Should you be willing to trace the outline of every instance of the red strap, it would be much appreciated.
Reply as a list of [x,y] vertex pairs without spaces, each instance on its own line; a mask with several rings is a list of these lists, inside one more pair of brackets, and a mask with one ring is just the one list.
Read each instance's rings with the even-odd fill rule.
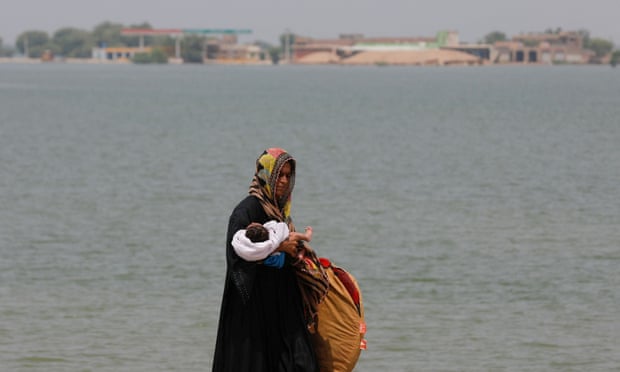
[[329,268],[331,265],[331,263],[329,259],[322,257],[318,259],[320,260],[321,266],[323,266],[323,268]]
[[360,298],[359,293],[348,273],[344,269],[333,267],[334,272],[338,278],[344,285],[347,290],[351,296],[355,304],[359,308],[360,302]]

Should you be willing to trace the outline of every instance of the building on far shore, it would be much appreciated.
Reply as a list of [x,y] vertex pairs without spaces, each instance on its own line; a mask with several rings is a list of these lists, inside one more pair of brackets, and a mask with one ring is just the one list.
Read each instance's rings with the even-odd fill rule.
[[238,44],[237,35],[224,35],[220,38],[214,38],[207,41],[206,50],[204,58],[204,63],[238,64],[250,64],[267,63],[266,53],[262,48],[257,45],[249,44]]
[[483,63],[483,59],[473,53],[454,49],[459,46],[459,37],[456,31],[441,31],[434,37],[375,37],[369,38],[359,34],[349,34],[341,35],[339,39],[314,39],[307,37],[297,37],[292,47],[293,51],[292,63],[305,64],[377,65],[473,65]]
[[130,62],[134,58],[136,54],[141,53],[150,53],[153,49],[150,47],[102,47],[98,48],[92,48],[92,59],[101,62],[116,62],[123,63]]
[[182,49],[183,39],[187,36],[197,36],[202,37],[203,41],[201,53],[197,57],[204,63],[225,63],[229,64],[236,63],[265,63],[267,53],[260,46],[249,44],[238,44],[238,34],[250,34],[253,31],[246,29],[134,29],[130,28],[121,30],[122,35],[139,37],[139,47],[107,47],[93,48],[92,55],[93,61],[124,62],[130,61],[139,53],[151,53],[154,48],[145,46],[145,36],[166,36],[174,39],[174,47],[168,46],[161,46],[157,48],[167,54],[169,62],[182,63]]
[[583,49],[583,39],[580,33],[571,31],[554,33],[531,33],[514,36],[511,40],[498,42],[492,44],[464,44],[459,42],[458,31],[440,31],[433,37],[407,37],[369,38],[359,34],[346,34],[337,39],[313,39],[309,37],[296,37],[293,48],[291,63],[306,64],[334,64],[353,65],[357,64],[396,65],[467,65],[490,64],[583,64],[590,63],[594,55],[592,51]]
[[[458,31],[440,31],[431,37],[367,37],[362,34],[343,34],[333,39],[316,39],[311,37],[296,35],[292,44],[287,44],[282,52],[282,63],[303,64],[378,65],[471,65],[494,64],[576,64],[599,63],[604,59],[595,59],[595,52],[583,48],[583,37],[580,32],[572,31],[519,34],[506,41],[499,41],[492,44],[474,44],[460,43]],[[127,62],[132,60],[138,52],[151,53],[153,47],[144,45],[144,36],[166,35],[174,39],[174,46],[159,47],[169,58],[169,62],[182,63],[181,48],[187,35],[202,36],[201,45],[193,46],[190,62],[213,64],[271,64],[270,54],[274,50],[266,43],[238,44],[238,34],[251,33],[251,30],[219,29],[123,29],[121,34],[140,37],[140,47],[125,47],[93,48],[92,55],[93,61]]]
[[593,51],[583,49],[583,38],[578,32],[570,31],[555,33],[530,33],[517,35],[512,37],[511,41],[496,42],[494,45],[497,51],[497,55],[493,62],[498,63],[546,64],[588,64],[594,55]]

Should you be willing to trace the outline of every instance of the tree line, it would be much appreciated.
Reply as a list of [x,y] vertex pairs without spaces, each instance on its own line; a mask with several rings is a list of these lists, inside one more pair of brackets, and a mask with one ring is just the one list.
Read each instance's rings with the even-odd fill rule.
[[[18,54],[31,58],[40,58],[46,53],[67,58],[91,58],[93,47],[138,47],[140,43],[139,36],[122,35],[122,29],[127,28],[154,29],[149,23],[126,25],[107,21],[97,25],[91,30],[69,27],[59,29],[50,35],[46,31],[34,30],[23,31],[17,38],[15,47]],[[137,55],[136,62],[140,63],[151,62],[165,62],[167,56],[173,53],[175,46],[175,39],[166,35],[157,35],[153,36],[144,36],[144,44],[152,48],[154,52]],[[181,47],[181,57],[185,62],[194,63],[199,63],[203,62],[204,46],[209,37],[198,35],[192,35],[183,37]],[[9,56],[15,53],[7,48],[2,48],[2,42],[0,38],[0,56],[4,55]]]
[[[15,46],[17,53],[30,58],[39,58],[47,51],[55,55],[71,58],[90,58],[92,54],[92,49],[97,46],[121,47],[138,46],[139,40],[138,36],[126,36],[121,34],[121,30],[127,27],[122,24],[109,22],[104,22],[94,27],[93,31],[71,27],[65,27],[57,30],[51,35],[44,31],[36,30],[31,30],[25,31],[18,35]],[[133,25],[128,27],[143,28],[153,28],[147,23],[137,25]]]
[[[44,31],[30,30],[22,32],[17,38],[15,47],[19,54],[32,58],[40,58],[46,53],[67,58],[91,58],[93,47],[138,47],[140,42],[138,36],[129,36],[121,34],[122,28],[134,28],[149,29],[153,28],[148,22],[126,26],[122,24],[106,21],[97,25],[91,31],[72,27],[65,27],[56,31],[51,35]],[[138,55],[135,61],[139,63],[158,62],[165,62],[174,49],[175,41],[172,37],[166,35],[144,36],[145,45],[153,47],[153,53]],[[588,30],[583,29],[578,31],[583,40],[583,48],[593,51],[597,58],[601,58],[611,53],[611,62],[613,66],[620,63],[620,49],[614,51],[614,45],[612,41],[605,39],[591,36]],[[207,36],[193,35],[182,38],[181,58],[186,62],[193,63],[201,63],[205,52],[204,47],[207,40]],[[280,35],[279,46],[273,46],[267,43],[259,43],[268,53],[273,62],[277,63],[283,52],[290,49],[290,45],[294,43],[295,34],[289,33]],[[501,31],[491,31],[480,42],[491,44],[500,41],[509,41],[507,35]],[[4,47],[0,37],[0,56],[11,56],[14,52],[9,48]],[[549,28],[543,33],[556,34],[563,32],[561,28],[553,29]]]

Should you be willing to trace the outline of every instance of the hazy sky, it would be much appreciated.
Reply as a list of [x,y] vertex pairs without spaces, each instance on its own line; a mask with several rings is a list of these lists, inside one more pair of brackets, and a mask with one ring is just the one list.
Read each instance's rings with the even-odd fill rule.
[[620,47],[620,0],[450,0],[311,0],[303,1],[265,0],[97,0],[0,0],[0,36],[6,44],[12,44],[22,31],[37,29],[50,33],[67,26],[90,30],[103,21],[119,22],[126,25],[148,22],[155,28],[241,28],[253,30],[253,34],[240,38],[242,42],[260,40],[275,43],[279,35],[287,29],[297,34],[320,38],[336,38],[341,33],[362,33],[367,36],[432,36],[439,30],[447,29],[459,31],[461,41],[476,42],[490,31],[499,30],[510,36],[520,33],[560,27],[565,30],[588,29],[592,36],[610,39]]

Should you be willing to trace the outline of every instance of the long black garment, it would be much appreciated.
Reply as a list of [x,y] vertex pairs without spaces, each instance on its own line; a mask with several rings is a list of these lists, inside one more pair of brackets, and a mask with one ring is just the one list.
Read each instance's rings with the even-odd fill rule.
[[227,236],[227,273],[221,309],[213,366],[213,372],[317,372],[318,368],[303,316],[302,302],[294,268],[287,264],[279,269],[245,261],[237,256],[231,244],[232,237],[237,230],[246,228],[250,222],[266,223],[269,219],[257,198],[250,195],[237,205],[230,217]]

